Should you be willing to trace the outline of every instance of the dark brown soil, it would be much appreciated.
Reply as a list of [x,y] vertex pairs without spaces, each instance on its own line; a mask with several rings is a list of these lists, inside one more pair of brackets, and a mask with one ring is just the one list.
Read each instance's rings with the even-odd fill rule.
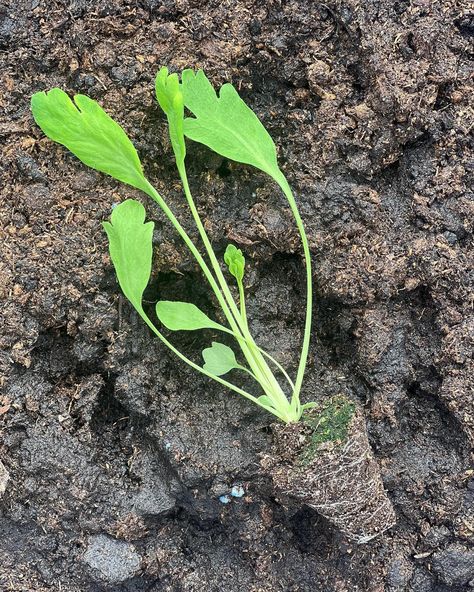
[[[387,0],[227,2],[186,0],[12,1],[0,6],[0,93],[2,149],[0,299],[1,459],[11,475],[0,505],[0,590],[20,592],[66,591],[347,592],[463,592],[474,582],[474,482],[470,455],[474,432],[474,368],[472,136],[472,38],[474,17],[467,1]],[[45,139],[32,122],[28,104],[32,92],[54,86],[91,95],[122,123],[136,145],[149,176],[189,224],[166,137],[166,126],[152,95],[153,77],[162,63],[173,69],[201,66],[216,84],[231,80],[263,120],[279,146],[280,161],[295,190],[311,242],[314,264],[316,322],[304,396],[310,400],[346,392],[364,406],[371,444],[398,519],[397,526],[367,545],[354,546],[311,509],[285,510],[258,474],[258,455],[270,446],[269,416],[182,366],[154,339],[119,295],[99,222],[109,215],[112,204],[137,193],[85,168],[65,150]],[[218,253],[230,238],[244,250],[249,262],[249,312],[257,339],[291,369],[296,366],[304,314],[304,273],[295,228],[284,200],[265,176],[189,145],[190,180]],[[148,300],[183,295],[212,310],[212,301],[187,253],[151,202],[142,198],[157,223],[157,262]],[[193,355],[209,342],[209,335],[177,340]],[[221,500],[235,484],[243,486],[244,497]]]

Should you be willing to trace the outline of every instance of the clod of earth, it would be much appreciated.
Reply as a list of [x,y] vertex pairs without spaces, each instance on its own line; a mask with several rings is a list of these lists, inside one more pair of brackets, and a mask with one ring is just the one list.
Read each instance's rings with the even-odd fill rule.
[[264,455],[261,462],[262,466],[271,476],[276,489],[285,496],[296,499],[310,506],[336,526],[349,538],[360,544],[369,541],[395,524],[395,513],[384,488],[378,467],[368,441],[366,426],[362,410],[346,398],[338,396],[307,412],[301,422],[287,425],[277,424],[273,425],[274,445],[270,455]]
[[113,584],[117,584],[126,580],[134,576],[140,567],[140,557],[131,544],[121,541],[116,540],[104,535],[96,535],[91,538],[83,557],[83,561],[90,569],[93,574],[97,574],[97,579],[106,581]]
[[474,551],[454,542],[446,548],[434,554],[432,560],[432,570],[442,582],[450,586],[469,586],[471,589],[474,582]]

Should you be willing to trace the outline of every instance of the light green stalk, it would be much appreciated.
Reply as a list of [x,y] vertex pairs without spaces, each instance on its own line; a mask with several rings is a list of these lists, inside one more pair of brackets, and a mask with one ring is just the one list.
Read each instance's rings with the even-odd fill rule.
[[307,362],[311,334],[312,316],[312,273],[310,249],[304,226],[291,189],[284,175],[281,173],[281,177],[275,179],[278,183],[285,195],[289,203],[292,212],[301,238],[305,260],[306,272],[306,314],[304,332],[301,354],[291,402],[298,414],[301,415],[300,393]]
[[201,220],[191,193],[184,163],[177,160],[177,166],[183,185],[186,198],[195,222],[223,294],[237,324],[239,328],[239,332],[245,339],[244,344],[239,340],[241,348],[257,380],[261,384],[270,400],[280,409],[286,409],[287,421],[297,421],[293,408],[285,395],[273,373],[266,362],[259,348],[255,343],[251,335],[245,318],[243,318],[234,300]]

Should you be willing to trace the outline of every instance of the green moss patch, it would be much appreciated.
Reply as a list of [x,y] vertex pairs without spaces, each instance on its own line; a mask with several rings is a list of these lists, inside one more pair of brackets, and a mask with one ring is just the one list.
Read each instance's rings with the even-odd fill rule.
[[311,430],[308,440],[301,455],[301,462],[305,465],[309,464],[315,456],[321,444],[328,442],[333,442],[340,445],[346,441],[348,434],[348,427],[355,411],[355,404],[348,399],[342,396],[335,396],[316,407],[302,417],[303,421]]

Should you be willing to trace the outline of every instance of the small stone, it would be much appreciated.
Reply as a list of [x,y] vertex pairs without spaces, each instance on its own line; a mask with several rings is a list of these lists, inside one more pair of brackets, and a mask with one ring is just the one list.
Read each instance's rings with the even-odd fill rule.
[[88,546],[84,554],[83,560],[98,576],[101,579],[111,583],[117,583],[122,582],[134,576],[140,567],[140,557],[132,545],[123,541],[118,541],[107,536],[103,535],[95,535],[90,538]]
[[230,499],[229,495],[222,495],[219,497],[219,501],[224,504],[226,504],[230,503],[231,499]]
[[244,496],[245,492],[243,487],[239,485],[236,485],[232,487],[231,492],[231,496],[236,498],[240,498]]
[[444,236],[447,241],[450,245],[455,245],[458,240],[458,238],[456,234],[450,231],[446,231],[444,234]]

